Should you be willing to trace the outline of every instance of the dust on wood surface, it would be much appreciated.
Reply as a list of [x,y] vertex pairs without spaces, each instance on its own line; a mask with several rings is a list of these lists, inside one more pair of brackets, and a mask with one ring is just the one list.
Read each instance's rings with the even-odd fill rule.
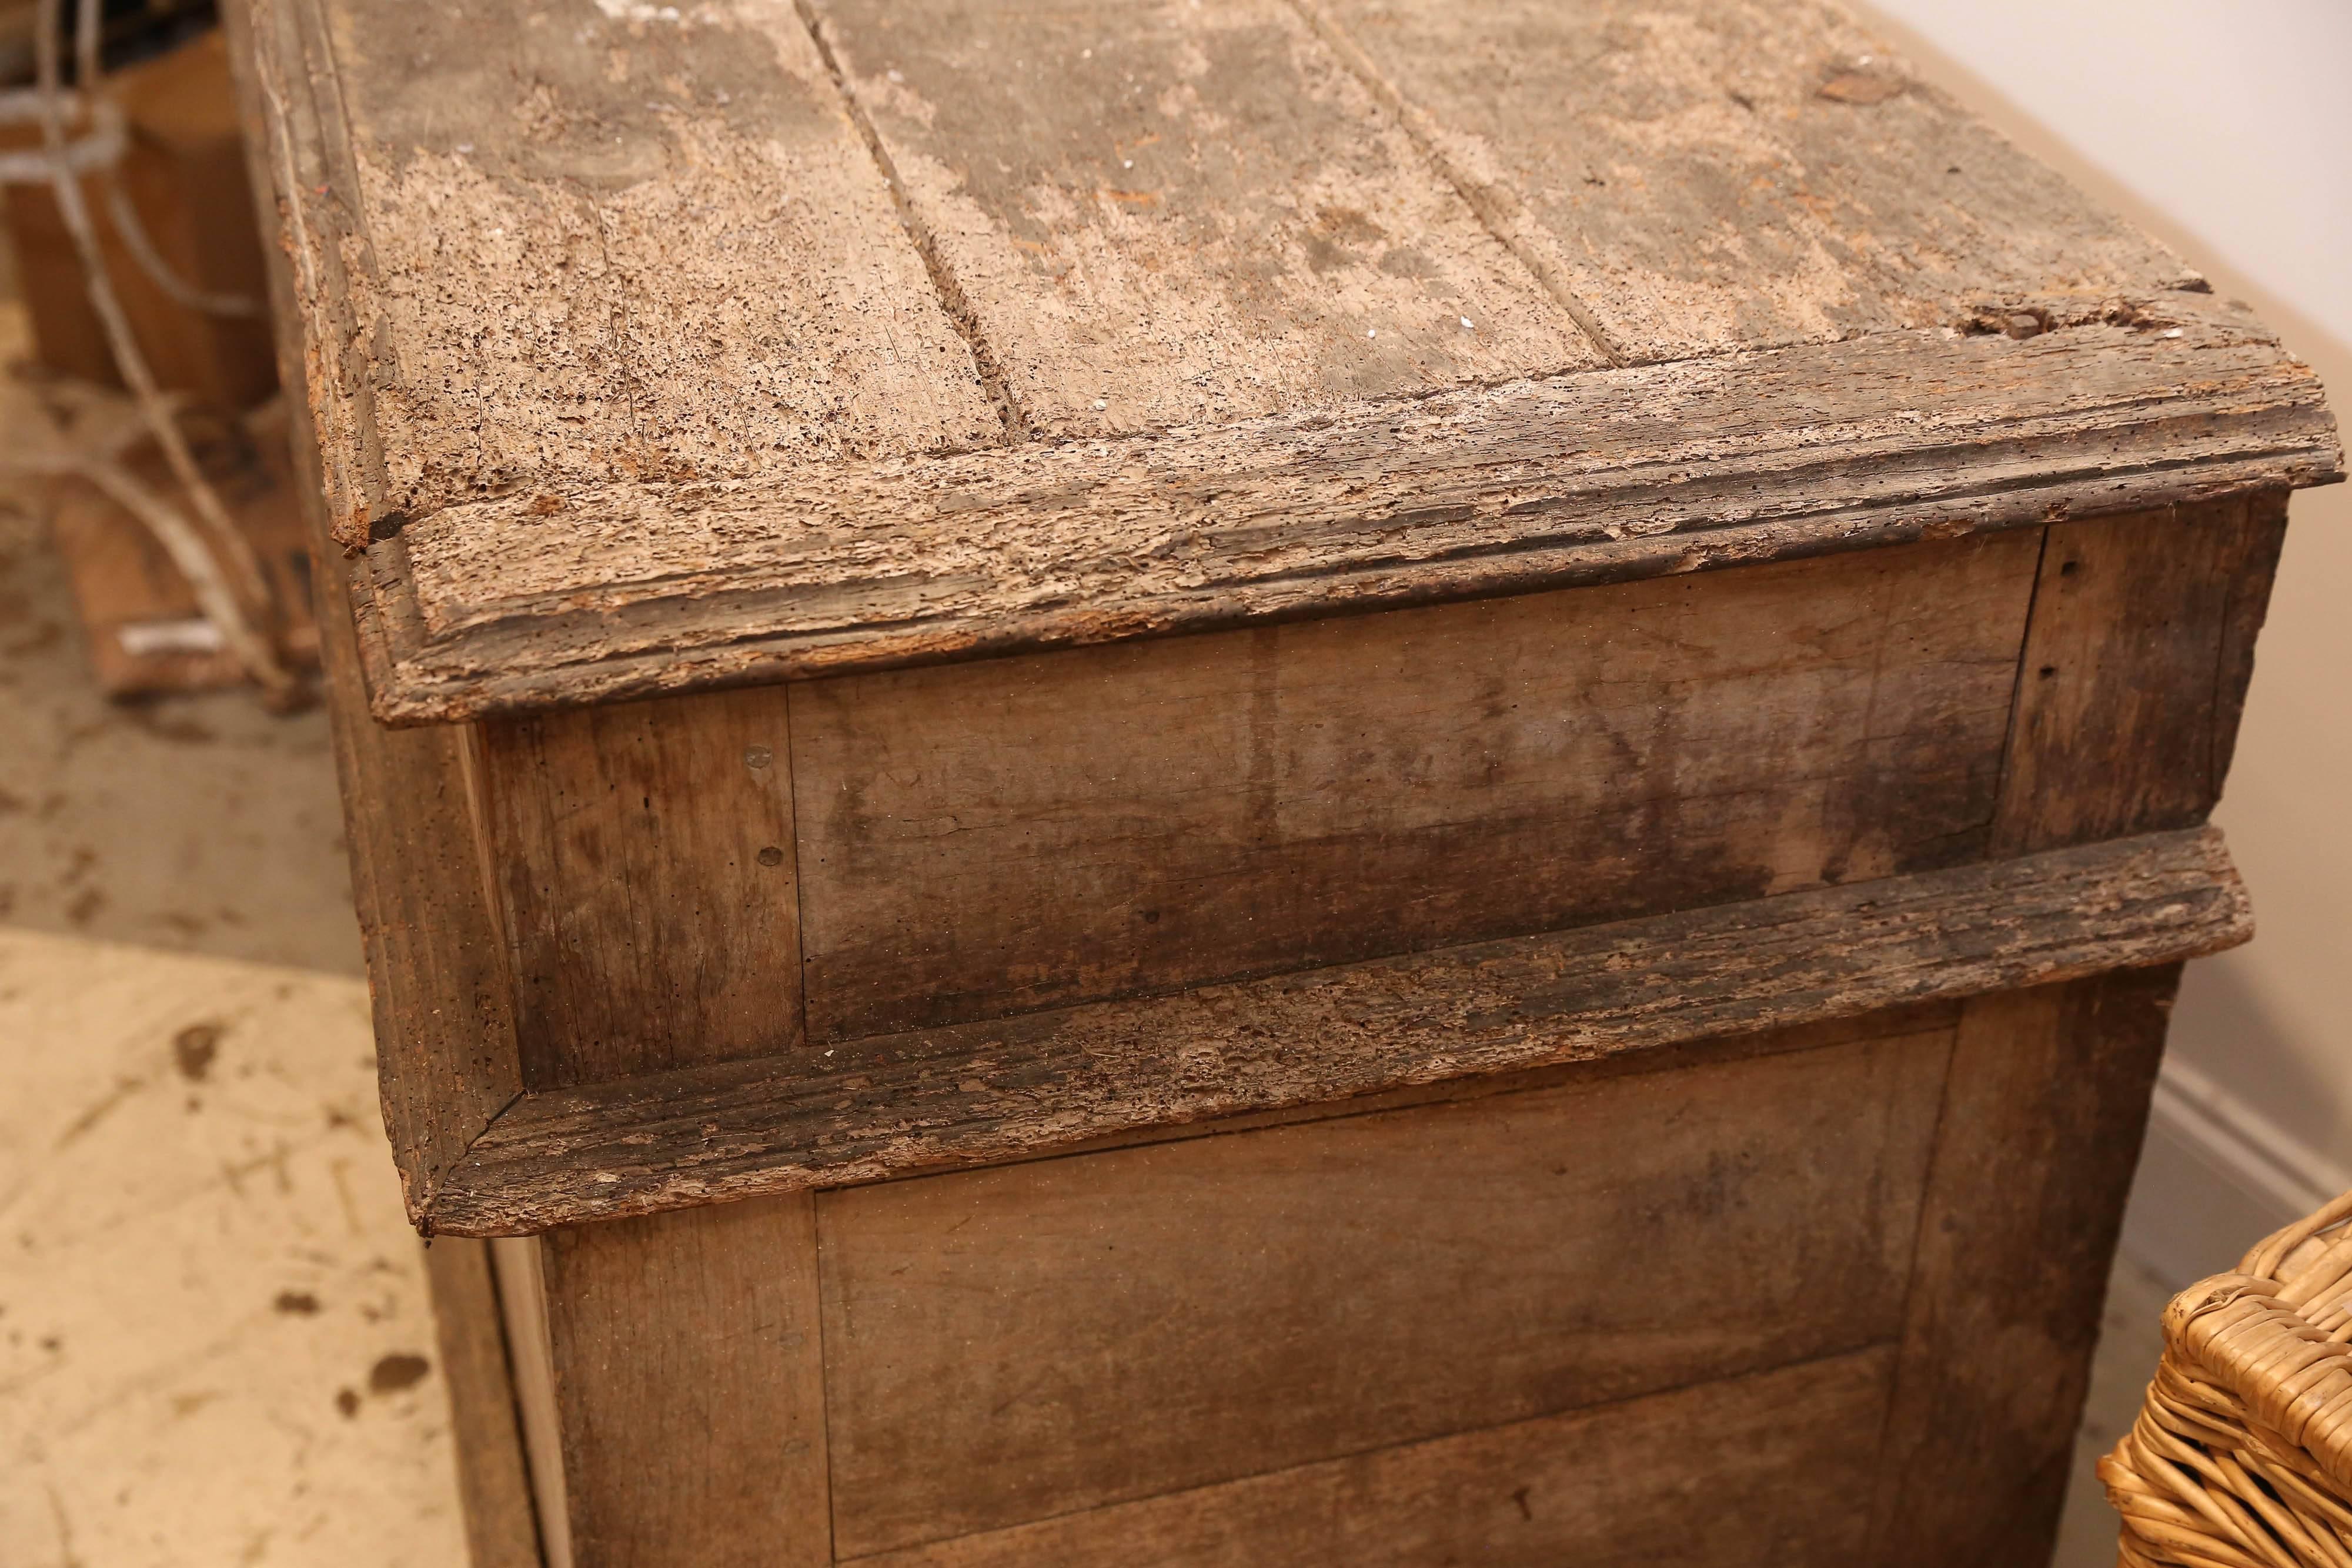
[[[1886,537],[2335,478],[2341,458],[2308,374],[2152,243],[2099,214],[1826,9],[1786,4],[1458,7],[1430,0],[1225,0],[1128,10],[730,0],[677,7],[600,0],[498,14],[362,0],[253,0],[270,162],[283,203],[338,538],[371,547],[371,681],[381,715],[411,720],[1047,644],[1755,559]],[[1713,364],[1723,395],[1673,408],[1674,444],[1608,440],[1613,421],[1677,403],[1695,362]],[[2011,423],[2023,404],[2063,402],[2084,375],[2144,384],[2074,408],[2073,428]],[[1743,465],[1777,441],[1809,458],[1760,487]],[[2021,396],[1950,402],[1994,357]],[[1674,536],[1729,526],[1753,532],[1700,546]]]
[[1283,0],[1198,0],[1155,5],[814,0],[820,30],[905,192],[916,234],[936,252],[999,362],[1023,428],[1042,438],[1099,437],[1591,368],[1606,361],[1475,214],[1419,146]]
[[305,299],[316,320],[338,318],[370,391],[382,477],[371,515],[417,514],[523,485],[564,488],[598,479],[745,476],[831,457],[962,448],[997,439],[1003,428],[809,35],[787,0],[730,0],[657,18],[654,7],[578,4],[532,9],[337,1],[320,6],[311,63],[344,119],[322,115],[328,154],[350,182],[344,295]]
[[364,625],[376,712],[394,721],[939,660],[1705,569],[2185,502],[2236,488],[2322,482],[2340,471],[2340,455],[2315,382],[2235,310],[2205,306],[2142,322],[2091,324],[2027,340],[1918,332],[1553,380],[1114,442],[1028,445],[923,462],[851,465],[761,484],[634,485],[586,492],[551,514],[521,495],[452,509],[375,547],[357,578],[376,607]]
[[1553,0],[1302,0],[1337,51],[1358,63],[1534,269],[1572,298],[1612,357],[1632,364],[1905,328],[1950,326],[1999,305],[2001,329],[2031,301],[2143,297],[2201,281],[2163,246],[2108,215],[1924,80],[1865,29],[1832,6],[1760,0],[1664,0],[1568,5]]

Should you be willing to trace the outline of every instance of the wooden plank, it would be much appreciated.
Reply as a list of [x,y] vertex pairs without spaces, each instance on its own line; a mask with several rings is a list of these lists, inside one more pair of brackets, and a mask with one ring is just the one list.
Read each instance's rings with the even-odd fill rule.
[[803,1196],[555,1231],[542,1239],[547,1309],[574,1562],[582,1568],[813,1568],[832,1563],[813,1200]]
[[1298,0],[1326,38],[1402,117],[1495,229],[1583,316],[1620,362],[1643,362],[1905,328],[1977,325],[1987,305],[2058,310],[2095,311],[2105,298],[2205,285],[2178,256],[2107,213],[1918,77],[1882,42],[1837,8],[1754,0],[1612,0],[1573,5],[1517,0],[1465,7],[1436,0]]
[[[371,721],[361,675],[360,632],[345,571],[325,569],[315,575],[323,672],[349,837],[354,898],[366,951],[384,1117],[411,1219],[426,1228],[437,1186],[477,1136],[522,1090],[503,942],[474,818],[466,729],[390,731]],[[259,101],[274,89],[257,78],[274,57],[259,34],[273,20],[268,10],[226,6],[250,158],[263,160],[268,144],[258,132]],[[306,397],[289,396],[297,483],[318,560],[332,563],[320,442]],[[269,246],[270,277],[282,378],[289,390],[302,390],[310,355],[291,300],[293,282],[285,254]],[[276,232],[278,214],[264,212],[265,233]],[[256,192],[271,189],[257,172]]]
[[1999,852],[2016,852],[2201,822],[2219,800],[2252,672],[2253,640],[2263,619],[2285,528],[2284,495],[2278,493],[2148,517],[2093,519],[2052,528],[2036,591],[2020,689],[2013,757],[2003,781]]
[[1433,1563],[1477,1563],[1483,1568],[1623,1568],[1670,1562],[1691,1568],[1842,1568],[1860,1560],[1865,1521],[1849,1477],[1865,1467],[1892,1359],[1885,1350],[1871,1350],[1728,1382],[1381,1451],[1061,1519],[855,1560],[866,1568],[1025,1568],[1043,1563],[1086,1568],[1148,1562],[1159,1568],[1422,1568]]
[[1725,573],[1000,663],[871,675],[792,687],[810,1038],[835,1040],[1885,876],[1976,859],[1990,819],[2039,540],[2013,534]]
[[[92,674],[100,689],[111,698],[244,685],[250,678],[215,628],[204,619],[193,591],[148,528],[108,497],[84,483],[57,486],[49,534],[69,575]],[[293,483],[290,435],[282,416],[202,427],[191,434],[204,444],[198,455],[232,519],[249,542],[269,587],[278,622],[271,640],[291,668],[316,669],[319,646],[307,521]],[[129,463],[132,475],[184,516],[190,508],[158,452],[143,443]]]
[[1048,439],[1094,438],[1591,368],[1604,363],[1570,318],[1499,244],[1419,148],[1281,0],[1206,0],[1187,6],[1119,7],[1006,0],[811,0],[822,37],[903,193],[918,236],[940,264],[998,361],[1024,430]]
[[538,1237],[509,1237],[492,1239],[488,1245],[514,1378],[517,1409],[546,1568],[575,1568],[571,1539],[571,1520],[562,1454],[562,1422],[557,1413],[541,1245]]
[[442,1369],[450,1397],[452,1433],[471,1568],[543,1568],[539,1530],[526,1462],[516,1383],[488,1253],[494,1244],[446,1237],[425,1249]]
[[[1936,1568],[2042,1559],[2054,1532],[2123,1205],[2135,1169],[2179,970],[2172,965],[1970,1001],[1964,1011],[1930,1186],[1887,1439],[1878,1527],[1881,1560]],[[2102,522],[2052,528],[2037,593],[1995,841],[2011,854],[2201,820],[2220,790],[2280,539],[2284,509],[2274,500],[2191,508],[2126,535]]]
[[792,1051],[803,1040],[792,779],[783,693],[754,691],[703,695],[669,703],[608,706],[487,724],[482,737],[483,796],[513,959],[520,1041],[526,1082],[551,1088]]
[[865,1042],[788,1063],[740,1063],[524,1099],[478,1142],[431,1218],[451,1234],[524,1234],[551,1225],[1039,1155],[1111,1134],[1629,1052],[1717,1035],[1783,1028],[2199,955],[2243,942],[2251,927],[2242,889],[2212,832],[2158,836],[1601,927]]
[[535,505],[584,483],[754,476],[818,458],[964,449],[1003,440],[1003,425],[815,47],[787,0],[744,0],[723,8],[581,7],[563,16],[386,0],[254,0],[263,43],[285,39],[263,63],[303,328],[317,354],[314,392],[339,459],[328,471],[338,542],[354,548],[415,514],[509,491]]
[[1964,1009],[1921,1220],[1906,1330],[1880,1466],[1882,1484],[1872,1562],[1943,1568],[2046,1562],[2064,1495],[2110,1265],[2139,1147],[2179,970],[2176,964],[1976,998]]
[[854,1189],[819,1199],[835,1543],[847,1557],[1052,1517],[1853,1350],[1895,1335],[1949,1036],[1876,1040],[1726,1064]]
[[2020,341],[1937,329],[1477,389],[1124,440],[1043,444],[913,463],[850,464],[751,483],[616,485],[572,494],[551,518],[522,493],[449,508],[377,545],[371,682],[380,716],[394,722],[995,653],[1695,570],[2168,504],[2237,489],[2326,483],[2342,476],[2341,452],[2312,373],[2229,307],[2181,296],[2189,305],[2124,325],[2092,322]]

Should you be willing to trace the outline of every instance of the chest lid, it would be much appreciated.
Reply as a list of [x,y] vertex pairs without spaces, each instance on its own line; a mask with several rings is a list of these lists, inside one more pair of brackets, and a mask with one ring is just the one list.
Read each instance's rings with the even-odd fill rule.
[[2310,371],[2163,247],[2092,207],[1832,9],[1776,0],[1216,0],[1014,5],[1003,0],[563,0],[509,7],[389,0],[256,0],[250,15],[331,507],[353,573],[376,712],[415,721],[1678,571],[2341,477],[2340,448]]

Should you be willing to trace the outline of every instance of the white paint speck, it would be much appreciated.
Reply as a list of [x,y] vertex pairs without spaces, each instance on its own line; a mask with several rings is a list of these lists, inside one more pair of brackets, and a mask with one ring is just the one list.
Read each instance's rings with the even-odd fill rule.
[[1367,329],[1367,339],[1376,339],[1377,335],[1377,329]]
[[457,144],[456,151],[462,155],[469,155],[475,152],[475,145],[469,142]]
[[1464,330],[1474,330],[1474,325],[1470,319],[1465,316],[1458,318],[1459,324]]
[[902,72],[898,69],[894,68],[887,70],[886,74],[888,80],[895,84],[903,84],[905,78]]
[[2177,328],[2164,331],[2161,336],[2167,339],[2179,339],[2184,336],[2183,329]]
[[1134,167],[1133,160],[1122,160],[1122,168],[1130,170]]
[[1094,402],[1092,406],[1097,412],[1107,410],[1107,400],[1098,399]]

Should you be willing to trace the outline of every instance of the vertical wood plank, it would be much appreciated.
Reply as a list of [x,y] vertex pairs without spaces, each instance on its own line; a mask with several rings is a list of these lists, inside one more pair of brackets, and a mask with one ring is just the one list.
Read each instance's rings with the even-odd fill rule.
[[[1922,1219],[1904,1351],[1890,1410],[1874,1561],[1930,1568],[2042,1562],[2052,1544],[2122,1208],[2137,1161],[2179,967],[2176,965],[1974,1000],[1963,1009]],[[2220,794],[2284,525],[2280,497],[2056,525],[2047,531],[1992,845],[2009,855],[2201,821]]]
[[814,1199],[801,1195],[556,1230],[542,1239],[547,1314],[574,1563],[581,1568],[814,1568],[832,1562]]
[[491,852],[511,940],[522,1070],[533,1086],[558,1087],[785,1051],[803,1040],[798,894],[785,695],[773,688],[584,708],[484,725],[481,763]]
[[542,1568],[543,1560],[520,1418],[517,1382],[487,1242],[446,1237],[426,1249],[425,1257],[444,1376],[450,1396],[453,1436],[472,1568]]
[[2252,667],[2252,651],[2284,535],[2284,497],[2277,495],[2179,510],[2098,518],[2049,528],[2027,641],[1993,852],[2008,855],[2202,822],[2220,795]]
[[1921,1218],[1903,1354],[1889,1413],[1874,1563],[1906,1568],[2021,1568],[2047,1560],[2063,1501],[2112,1256],[2141,1141],[2179,967],[2176,965],[1979,998],[1962,1011]]
[[549,1338],[541,1242],[536,1235],[495,1238],[488,1242],[515,1384],[516,1405],[547,1568],[574,1568]]

